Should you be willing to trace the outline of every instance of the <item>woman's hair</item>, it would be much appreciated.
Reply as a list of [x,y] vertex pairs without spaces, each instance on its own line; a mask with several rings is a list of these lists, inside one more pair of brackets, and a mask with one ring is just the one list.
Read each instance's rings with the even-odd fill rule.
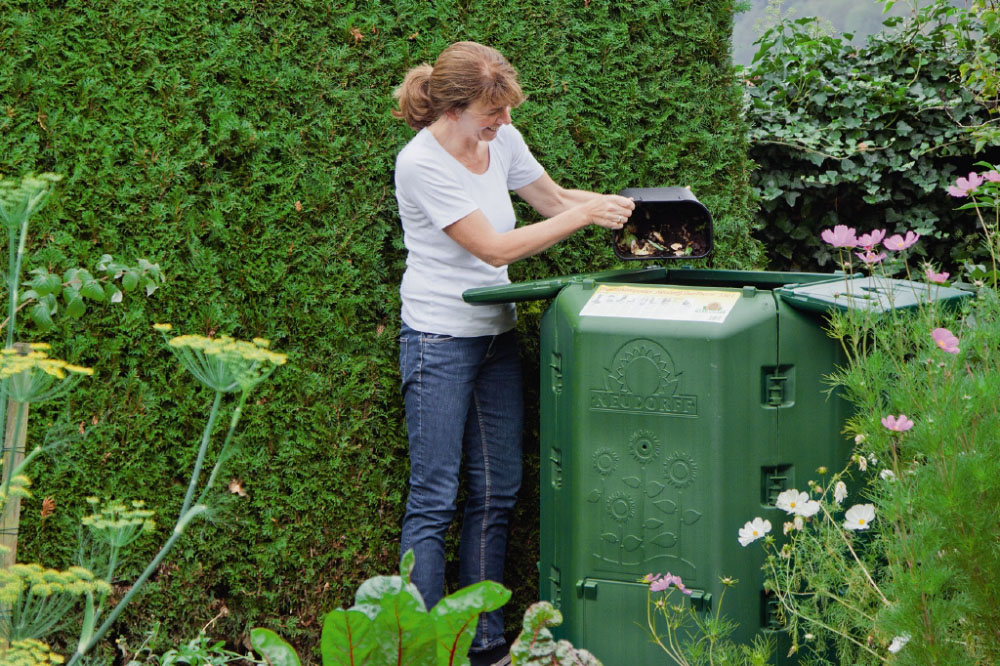
[[525,100],[518,81],[516,72],[507,60],[495,49],[473,42],[453,43],[439,55],[433,67],[425,63],[408,71],[403,82],[394,92],[400,107],[392,112],[395,117],[402,118],[415,130],[428,126],[446,111],[453,109],[462,109],[480,99],[491,107],[509,106],[516,107]]

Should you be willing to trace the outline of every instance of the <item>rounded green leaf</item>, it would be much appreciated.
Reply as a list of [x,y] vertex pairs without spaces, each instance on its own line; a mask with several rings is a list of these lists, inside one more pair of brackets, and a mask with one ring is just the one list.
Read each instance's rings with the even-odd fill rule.
[[110,282],[105,284],[104,289],[104,293],[106,298],[109,303],[119,303],[122,301],[123,297],[122,291],[115,285]]
[[300,660],[294,649],[285,641],[273,631],[265,628],[253,628],[250,633],[250,642],[254,650],[261,654],[270,666],[301,666]]
[[137,272],[133,270],[127,270],[122,277],[122,288],[126,291],[130,291],[136,288],[139,282],[139,276]]
[[79,318],[86,310],[86,305],[80,296],[80,293],[74,290],[64,289],[63,295],[66,303],[65,308],[66,315],[73,318]]
[[82,284],[80,291],[81,296],[100,302],[105,301],[105,292],[103,286],[97,281],[92,279]]
[[43,330],[47,330],[52,327],[53,323],[51,314],[45,303],[39,302],[30,308],[29,313],[30,318],[37,326]]

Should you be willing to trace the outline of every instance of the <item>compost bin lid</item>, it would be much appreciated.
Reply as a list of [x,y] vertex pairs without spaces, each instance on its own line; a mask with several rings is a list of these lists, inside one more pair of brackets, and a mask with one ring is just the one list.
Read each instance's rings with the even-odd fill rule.
[[815,312],[856,309],[879,313],[891,310],[907,310],[932,302],[949,302],[956,303],[963,298],[972,296],[971,292],[960,289],[907,280],[868,276],[842,277],[801,285],[789,285],[775,290],[781,299],[798,309]]
[[463,300],[468,303],[490,304],[540,300],[556,296],[563,288],[570,284],[582,283],[589,279],[595,282],[650,282],[663,279],[667,272],[664,268],[652,266],[641,269],[617,269],[534,280],[489,287],[483,287],[466,290],[463,294]]

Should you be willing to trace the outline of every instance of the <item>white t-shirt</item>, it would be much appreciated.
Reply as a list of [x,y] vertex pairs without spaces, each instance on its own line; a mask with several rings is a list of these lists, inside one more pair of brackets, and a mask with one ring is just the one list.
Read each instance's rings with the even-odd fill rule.
[[494,267],[477,258],[451,239],[443,229],[479,208],[497,231],[503,233],[515,228],[515,215],[509,192],[532,183],[544,174],[544,170],[532,155],[519,132],[512,125],[502,125],[494,141],[488,143],[490,161],[486,173],[475,175],[443,148],[428,129],[422,129],[397,155],[395,176],[396,194],[408,255],[400,289],[403,322],[417,331],[464,337],[500,334],[514,327],[516,319],[514,304],[466,304],[461,293],[470,288],[508,284],[507,267]]

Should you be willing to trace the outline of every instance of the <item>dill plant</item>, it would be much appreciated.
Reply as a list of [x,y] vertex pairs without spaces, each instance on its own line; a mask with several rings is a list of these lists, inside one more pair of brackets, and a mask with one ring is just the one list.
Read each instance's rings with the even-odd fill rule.
[[[181,509],[165,542],[120,599],[112,599],[112,585],[119,581],[123,551],[140,537],[155,531],[154,512],[138,501],[87,499],[95,511],[81,520],[87,536],[80,549],[81,565],[61,571],[33,563],[0,566],[0,664],[77,664],[91,659],[91,653],[186,531],[191,521],[209,510],[210,492],[223,465],[233,453],[233,439],[249,394],[287,360],[285,355],[269,350],[270,342],[260,338],[247,342],[224,336],[216,338],[195,335],[169,336],[172,326],[160,323],[156,327],[181,365],[214,395]],[[6,280],[8,295],[7,344],[0,352],[0,432],[6,432],[7,399],[15,406],[11,433],[0,461],[4,474],[0,489],[0,516],[7,516],[20,499],[31,496],[28,467],[63,443],[52,428],[40,445],[34,445],[20,461],[17,443],[27,428],[27,406],[66,396],[83,378],[93,376],[94,370],[48,357],[49,344],[37,343],[14,345],[14,332],[19,309],[33,302],[32,317],[43,329],[52,325],[51,315],[62,309],[77,317],[83,312],[82,297],[99,302],[121,302],[117,279],[127,291],[145,281],[148,296],[162,279],[158,266],[142,259],[135,270],[103,255],[98,266],[107,273],[104,284],[82,269],[71,269],[61,277],[46,270],[37,272],[31,290],[21,293],[20,282],[30,218],[43,207],[60,178],[53,174],[0,181],[0,222],[7,228],[10,252]],[[223,412],[223,397],[235,394],[227,431],[206,481],[202,475],[214,429]],[[67,661],[44,642],[56,631],[69,632],[74,624],[78,626],[77,646]],[[203,635],[187,647],[196,651],[206,646]],[[63,305],[55,298],[56,291],[62,292]],[[0,544],[0,555],[10,549]]]

